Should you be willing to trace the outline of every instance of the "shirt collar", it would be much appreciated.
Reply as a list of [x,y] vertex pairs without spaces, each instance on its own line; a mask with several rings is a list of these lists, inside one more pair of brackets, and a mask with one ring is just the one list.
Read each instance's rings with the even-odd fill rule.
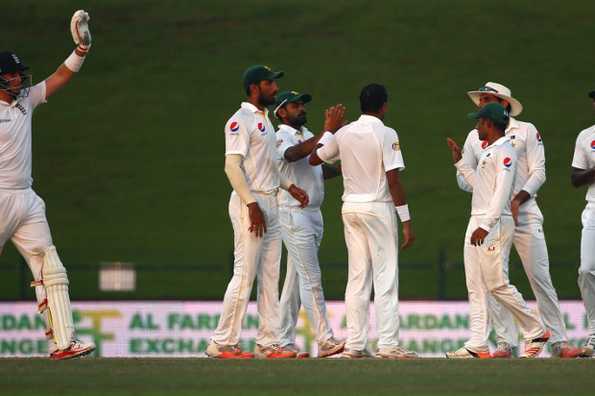
[[506,129],[507,134],[510,131],[514,129],[518,129],[520,126],[519,122],[515,119],[512,117],[510,117],[509,121],[509,125]]
[[256,113],[264,114],[266,117],[268,114],[268,109],[266,109],[263,111],[251,103],[247,102],[242,102],[241,104],[241,108],[243,108],[253,112]]
[[369,123],[381,125],[384,125],[383,121],[376,117],[371,115],[366,114],[362,114],[359,118],[358,121],[363,121]]
[[300,134],[300,135],[304,135],[307,129],[304,127],[303,127],[299,130],[289,125],[285,124],[280,124],[279,127],[280,130],[285,130],[295,135]]

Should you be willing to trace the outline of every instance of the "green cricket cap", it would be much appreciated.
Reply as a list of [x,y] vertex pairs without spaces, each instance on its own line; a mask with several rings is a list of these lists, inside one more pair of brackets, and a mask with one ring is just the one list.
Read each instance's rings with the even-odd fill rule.
[[268,80],[276,80],[280,78],[284,75],[284,71],[272,71],[270,67],[263,65],[253,65],[245,70],[243,77],[244,88],[248,88],[252,84],[257,84],[261,81]]
[[283,106],[288,103],[297,103],[295,102],[309,103],[312,99],[312,95],[305,93],[300,93],[296,91],[285,91],[276,95],[276,101],[274,110],[274,114]]
[[484,105],[479,111],[472,113],[468,113],[468,118],[477,120],[482,119],[488,119],[496,123],[508,123],[510,117],[508,112],[501,104],[494,102]]

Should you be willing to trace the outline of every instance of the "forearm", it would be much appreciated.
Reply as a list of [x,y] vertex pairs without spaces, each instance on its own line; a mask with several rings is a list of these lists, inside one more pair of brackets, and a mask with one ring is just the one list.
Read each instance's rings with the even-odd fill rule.
[[224,169],[231,186],[245,204],[247,204],[257,201],[252,195],[243,171],[241,168],[241,164],[242,156],[233,154],[226,156],[225,165]]
[[542,167],[530,170],[530,175],[527,181],[521,190],[528,194],[527,201],[530,197],[534,196],[541,187],[546,181],[546,176],[545,167]]
[[571,182],[573,186],[577,188],[585,185],[589,185],[595,183],[595,168],[591,169],[583,169],[573,168],[571,176]]
[[78,46],[65,61],[58,68],[53,74],[46,79],[46,98],[51,96],[65,86],[81,68],[84,62],[88,50],[84,50]]
[[475,182],[475,169],[467,165],[464,159],[463,159],[454,164],[460,176],[465,182],[468,187],[473,190]]
[[289,162],[294,162],[304,158],[308,156],[316,147],[321,136],[315,136],[303,142],[288,148],[284,154],[285,159]]
[[479,226],[488,232],[496,225],[509,201],[513,186],[514,176],[514,171],[506,171],[498,175],[494,192],[484,219]]
[[463,176],[458,170],[456,173],[456,177],[457,183],[460,189],[467,192],[473,192],[473,187],[469,184],[467,182]]
[[531,197],[532,195],[528,192],[524,190],[522,190],[518,192],[514,198],[514,200],[518,201],[519,205],[521,205],[528,201]]

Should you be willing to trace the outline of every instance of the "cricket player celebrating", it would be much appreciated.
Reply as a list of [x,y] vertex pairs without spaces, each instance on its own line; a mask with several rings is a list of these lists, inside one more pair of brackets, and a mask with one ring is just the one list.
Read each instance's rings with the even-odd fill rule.
[[345,238],[348,251],[348,281],[345,298],[348,335],[343,358],[359,358],[367,356],[366,348],[367,342],[368,316],[371,292],[374,286],[375,297],[374,301],[379,339],[377,357],[389,359],[415,358],[416,354],[400,346],[398,338],[399,327],[398,282],[397,212],[402,222],[404,242],[401,246],[404,250],[415,241],[404,189],[399,178],[399,172],[405,168],[397,132],[383,124],[383,120],[387,110],[388,95],[384,85],[370,84],[362,89],[360,96],[361,115],[359,119],[341,128],[335,135],[327,134],[320,141],[323,145],[310,155],[310,165],[317,165],[323,162],[331,163],[340,158],[344,185],[342,214]]
[[32,273],[39,311],[44,317],[50,358],[54,360],[68,359],[91,353],[96,347],[91,343],[83,343],[75,337],[68,287],[69,283],[66,270],[61,262],[53,243],[43,201],[32,189],[32,115],[38,105],[46,102],[49,97],[65,86],[80,69],[91,46],[91,37],[88,25],[89,15],[80,9],[72,16],[71,31],[77,47],[59,68],[45,80],[33,86],[28,68],[14,52],[0,52],[0,252],[6,241],[11,240],[27,263]]
[[[286,276],[281,296],[281,347],[300,353],[295,341],[299,309],[303,303],[314,332],[318,346],[318,357],[327,357],[343,351],[344,343],[335,339],[327,316],[318,256],[318,252],[323,234],[323,220],[320,208],[324,197],[324,180],[338,176],[339,172],[336,168],[325,165],[310,166],[306,157],[313,151],[322,135],[314,136],[306,127],[307,117],[305,106],[313,98],[308,94],[301,94],[295,91],[288,91],[278,94],[274,112],[281,122],[277,134],[277,149],[280,157],[279,164],[281,175],[287,179],[294,181],[304,188],[310,198],[309,205],[305,208],[300,208],[300,203],[284,190],[279,193],[279,211],[283,240],[288,252]],[[342,126],[345,109],[340,104],[327,110],[325,116],[324,130],[333,133]]]
[[539,355],[550,336],[549,332],[543,328],[539,319],[527,305],[516,288],[509,283],[508,274],[508,261],[514,233],[514,224],[511,207],[511,199],[518,159],[510,138],[505,135],[505,130],[509,122],[509,113],[500,103],[489,103],[470,116],[478,121],[476,127],[480,140],[487,141],[487,145],[480,155],[475,169],[466,165],[455,145],[451,145],[453,162],[472,190],[472,213],[465,238],[464,255],[465,271],[470,307],[470,316],[471,338],[461,349],[446,354],[447,358],[485,358],[490,357],[488,345],[488,295],[492,296],[506,309],[511,312],[518,323],[526,344],[522,357],[531,358]]
[[[520,257],[526,274],[537,301],[538,309],[545,325],[552,333],[550,340],[553,356],[564,358],[576,358],[581,349],[569,347],[564,319],[560,309],[557,294],[550,277],[548,252],[543,229],[543,216],[536,201],[537,192],[546,180],[544,147],[542,137],[533,124],[509,117],[510,121],[506,128],[505,132],[517,154],[516,174],[511,204],[511,209],[515,224],[513,243]],[[518,346],[518,329],[510,312],[502,307],[494,298],[488,296],[488,312],[497,336],[498,346],[492,357],[499,358],[507,358],[512,356],[512,348]],[[510,89],[498,83],[488,82],[478,90],[468,92],[468,96],[479,108],[489,103],[499,103],[508,110],[511,116],[518,116],[523,110],[521,103],[511,95]],[[480,139],[477,130],[472,130],[467,136],[462,154],[462,159],[466,166],[472,169],[477,168],[481,155],[488,143]],[[457,171],[457,180],[460,187],[464,190],[470,191],[470,187],[461,173]],[[460,151],[454,141],[449,141],[449,145],[454,145],[455,150]]]
[[248,99],[225,125],[225,172],[233,189],[229,204],[229,213],[234,232],[234,272],[224,297],[222,314],[206,352],[209,357],[228,359],[241,359],[255,357],[250,353],[242,352],[238,345],[241,327],[250,297],[254,278],[258,279],[258,299],[259,327],[256,342],[256,358],[293,358],[297,353],[280,348],[279,331],[279,299],[278,290],[281,250],[281,233],[278,215],[277,193],[280,187],[285,190],[305,208],[309,200],[307,193],[279,174],[277,159],[275,131],[268,116],[267,106],[274,104],[278,88],[276,80],[283,76],[283,72],[273,72],[268,66],[256,65],[247,69],[244,74],[244,86]]
[[[595,348],[595,125],[581,131],[577,138],[572,165],[571,181],[574,187],[588,186],[586,197],[587,204],[582,214],[582,229],[580,262],[578,282],[586,312],[588,323],[589,336],[580,355],[587,358],[593,356]],[[593,107],[595,111],[595,90],[588,94],[593,101]]]

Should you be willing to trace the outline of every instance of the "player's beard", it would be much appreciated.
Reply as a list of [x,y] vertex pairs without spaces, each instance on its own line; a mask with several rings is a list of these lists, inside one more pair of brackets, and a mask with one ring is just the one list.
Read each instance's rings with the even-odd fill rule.
[[275,95],[266,95],[261,92],[258,100],[260,105],[264,107],[267,107],[272,105],[275,104]]
[[295,128],[295,129],[299,129],[304,125],[305,125],[307,121],[307,117],[305,112],[303,112],[292,118],[293,119],[288,120],[288,124]]

